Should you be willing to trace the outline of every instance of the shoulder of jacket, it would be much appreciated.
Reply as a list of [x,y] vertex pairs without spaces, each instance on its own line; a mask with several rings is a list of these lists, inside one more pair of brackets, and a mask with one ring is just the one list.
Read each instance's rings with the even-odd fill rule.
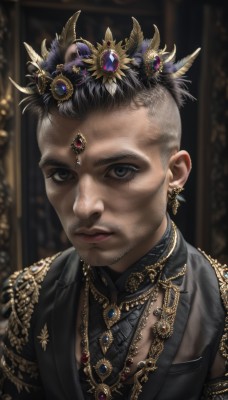
[[217,260],[206,254],[206,253],[199,249],[199,250],[209,262],[214,270],[217,277],[220,290],[221,297],[225,310],[226,314],[224,324],[224,328],[222,337],[220,343],[220,351],[221,355],[225,358],[226,362],[226,374],[228,377],[228,267],[226,264],[222,264],[217,261]]
[[19,352],[20,352],[23,346],[28,342],[30,323],[35,304],[38,303],[41,285],[53,262],[61,253],[58,253],[53,256],[41,260],[29,267],[21,271],[14,272],[8,279],[4,285],[3,289],[2,300],[3,304],[2,308],[4,317],[9,318],[8,325],[8,333],[7,335],[11,345],[13,347]]
[[198,249],[203,256],[207,259],[211,266],[214,270],[217,277],[220,290],[221,297],[226,311],[228,311],[228,267],[226,264],[222,264],[217,260],[208,255],[203,251],[200,249]]

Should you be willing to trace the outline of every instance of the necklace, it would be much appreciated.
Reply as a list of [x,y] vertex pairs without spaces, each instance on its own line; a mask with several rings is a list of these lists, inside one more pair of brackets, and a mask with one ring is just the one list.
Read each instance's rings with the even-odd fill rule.
[[[89,277],[87,276],[85,285],[82,315],[82,339],[81,343],[82,349],[82,355],[81,360],[84,367],[84,371],[88,378],[91,387],[90,392],[93,392],[96,400],[112,400],[112,393],[117,393],[121,394],[120,390],[123,385],[124,381],[126,381],[129,376],[131,371],[130,368],[133,363],[133,357],[137,355],[138,351],[137,344],[142,337],[141,333],[146,324],[154,303],[157,299],[158,295],[158,285],[154,286],[150,294],[150,298],[140,319],[130,347],[123,367],[119,374],[115,383],[110,385],[104,382],[110,375],[112,371],[112,365],[110,361],[104,358],[98,361],[96,365],[92,368],[90,360],[88,328],[89,312],[89,292],[90,290]],[[94,376],[94,370],[98,377],[100,382],[97,382]]]
[[[94,298],[97,302],[103,306],[103,317],[106,325],[109,330],[114,324],[118,322],[121,316],[121,311],[128,311],[135,306],[142,305],[150,298],[153,288],[149,288],[146,292],[132,299],[123,301],[119,306],[113,302],[110,303],[109,299],[98,290],[93,283],[91,273],[90,267],[84,264],[83,270],[85,275],[90,276],[89,283],[90,289],[92,293]],[[171,238],[167,254],[154,264],[145,267],[145,272],[143,273],[136,272],[131,274],[128,279],[126,285],[126,289],[132,293],[136,291],[147,275],[149,275],[150,280],[151,284],[155,282],[156,278],[163,268],[165,264],[173,252],[176,246],[177,240],[177,232],[175,224],[172,221],[172,231]]]
[[[161,271],[168,259],[172,254],[177,242],[177,234],[175,225],[172,223],[173,231],[168,251],[164,257],[154,264],[144,268],[145,273],[144,278],[149,275],[150,281],[154,283],[157,276],[157,282],[144,293],[132,299],[123,301],[118,305],[114,302],[112,302],[97,289],[93,282],[90,267],[84,264],[85,286],[82,313],[81,333],[82,337],[81,346],[82,352],[81,361],[90,386],[89,392],[94,394],[96,400],[111,400],[116,392],[122,395],[121,391],[125,382],[130,376],[134,376],[134,382],[131,394],[131,400],[137,400],[142,388],[142,384],[147,381],[149,373],[157,369],[157,361],[164,347],[164,341],[173,334],[173,329],[179,298],[179,288],[173,284],[171,281],[185,274],[186,266],[176,276],[161,280]],[[112,344],[114,340],[111,328],[119,321],[122,311],[126,311],[138,305],[145,305],[133,337],[130,344],[129,349],[121,370],[118,374],[114,383],[108,384],[106,380],[109,378],[113,370],[111,360],[107,359],[105,355]],[[89,318],[89,299],[90,293],[103,309],[103,317],[107,330],[99,337],[99,341],[103,355],[93,366],[91,363],[89,344],[88,324]],[[162,307],[159,313],[154,314],[159,318],[152,328],[153,340],[146,359],[138,364],[138,371],[132,372],[133,359],[138,353],[138,343],[142,337],[142,332],[146,325],[148,318],[152,311],[153,306],[158,297],[159,289],[164,292],[164,298]]]

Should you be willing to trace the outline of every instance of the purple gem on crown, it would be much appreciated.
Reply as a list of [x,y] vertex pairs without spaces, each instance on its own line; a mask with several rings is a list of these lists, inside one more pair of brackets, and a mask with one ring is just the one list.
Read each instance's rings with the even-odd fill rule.
[[100,392],[98,395],[98,399],[101,400],[106,400],[107,398],[108,397],[104,394],[106,393]]
[[66,83],[65,85],[64,81],[60,80],[58,80],[56,84],[54,89],[56,93],[59,97],[64,96],[66,94],[67,90]]
[[112,50],[106,50],[102,53],[100,61],[102,70],[109,73],[115,73],[119,66],[119,57],[115,51],[111,49]]
[[156,55],[151,61],[150,65],[152,70],[155,72],[156,72],[160,69],[161,61],[160,57]]

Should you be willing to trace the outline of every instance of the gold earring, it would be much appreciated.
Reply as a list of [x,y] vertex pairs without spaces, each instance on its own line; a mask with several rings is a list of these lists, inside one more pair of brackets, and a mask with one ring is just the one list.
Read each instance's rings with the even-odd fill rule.
[[174,187],[171,192],[172,193],[168,193],[168,204],[172,210],[173,215],[176,215],[179,207],[180,205],[180,201],[178,200],[183,200],[182,196],[178,196],[180,195],[180,193],[185,189],[181,187]]

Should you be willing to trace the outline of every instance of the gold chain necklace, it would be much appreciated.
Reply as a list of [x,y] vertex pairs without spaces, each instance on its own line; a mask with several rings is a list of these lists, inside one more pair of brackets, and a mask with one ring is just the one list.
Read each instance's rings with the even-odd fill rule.
[[90,289],[89,278],[87,275],[86,280],[84,294],[84,298],[82,314],[82,339],[81,343],[82,347],[82,355],[81,360],[84,367],[84,371],[87,377],[91,387],[90,392],[94,392],[96,400],[112,400],[112,393],[116,392],[121,394],[120,390],[124,382],[130,376],[130,368],[133,363],[133,357],[137,355],[138,351],[137,344],[142,337],[141,333],[146,324],[154,303],[157,299],[158,295],[158,285],[154,286],[154,287],[147,305],[139,322],[131,344],[123,367],[119,374],[115,383],[110,386],[104,382],[110,375],[112,371],[112,365],[110,361],[103,357],[94,367],[94,369],[99,378],[101,383],[96,382],[90,360],[90,358],[88,328],[89,312],[89,293]]
[[[153,372],[157,369],[157,362],[164,348],[164,341],[170,337],[173,333],[173,328],[175,320],[180,293],[179,292],[179,288],[171,282],[171,279],[163,281],[161,279],[159,282],[160,287],[165,290],[164,299],[161,311],[160,318],[155,324],[152,329],[153,335],[152,343],[148,353],[148,357],[143,362],[139,363],[140,369],[135,373],[134,378],[134,383],[132,392],[130,400],[137,400],[139,395],[142,390],[142,384],[148,381],[148,373]],[[178,277],[183,276],[186,272],[186,266],[184,266],[181,271],[178,275]],[[175,279],[176,277],[172,278]]]
[[[164,347],[164,341],[173,334],[173,329],[179,297],[179,289],[171,282],[175,277],[164,280],[158,279],[157,284],[136,298],[127,301],[123,301],[119,306],[113,303],[109,304],[109,299],[101,293],[100,293],[91,280],[90,267],[84,264],[83,270],[86,279],[82,315],[82,342],[81,340],[82,354],[81,361],[84,366],[84,371],[87,377],[91,387],[89,391],[95,394],[95,400],[111,400],[113,393],[121,393],[120,390],[123,386],[124,381],[129,378],[134,357],[138,354],[137,342],[142,339],[142,331],[146,325],[148,319],[158,295],[159,287],[164,290],[164,300],[159,319],[155,324],[153,328],[153,341],[146,359],[138,364],[138,370],[134,375],[134,383],[132,391],[131,400],[136,400],[142,389],[142,384],[147,381],[149,372],[155,371],[157,368],[156,363]],[[111,375],[113,368],[111,363],[107,358],[102,358],[92,367],[90,361],[89,340],[88,331],[89,309],[89,293],[90,291],[94,298],[103,308],[103,317],[108,330],[102,334],[99,340],[104,356],[114,339],[110,328],[120,319],[122,309],[127,311],[131,308],[148,301],[138,324],[122,369],[119,373],[116,382],[110,386],[104,381]],[[172,221],[173,233],[168,252],[164,257],[154,264],[145,268],[147,276],[149,273],[150,280],[154,282],[157,275],[161,271],[169,257],[173,252],[177,242],[177,231],[174,223]],[[178,275],[178,277],[185,274],[186,268],[185,266]],[[97,382],[94,376],[96,372],[100,382]]]
[[[84,264],[83,268],[84,274],[90,276],[89,282],[90,288],[94,298],[97,302],[103,306],[103,317],[106,325],[109,330],[114,324],[118,322],[121,316],[121,311],[123,310],[128,311],[132,308],[139,305],[143,305],[149,298],[153,289],[152,287],[144,293],[140,295],[133,299],[124,301],[118,306],[114,302],[110,303],[108,298],[99,291],[95,286],[92,281],[90,274],[90,267]],[[172,221],[172,234],[168,251],[166,255],[154,264],[145,267],[145,276],[141,273],[132,273],[128,279],[127,286],[134,287],[134,291],[138,287],[138,283],[143,281],[146,276],[149,275],[151,283],[154,283],[156,278],[163,268],[168,259],[171,255],[176,247],[177,239],[177,230],[175,225]],[[137,285],[132,283],[137,275],[136,281]],[[143,277],[140,281],[138,278],[140,274]],[[129,283],[132,276],[131,284]]]

